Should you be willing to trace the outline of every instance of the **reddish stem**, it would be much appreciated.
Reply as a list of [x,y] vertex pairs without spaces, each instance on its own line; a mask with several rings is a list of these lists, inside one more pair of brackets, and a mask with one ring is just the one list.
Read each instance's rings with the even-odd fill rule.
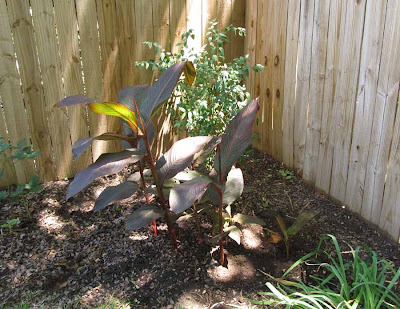
[[169,217],[168,209],[162,188],[162,183],[160,184],[158,180],[158,176],[156,168],[154,163],[154,159],[151,151],[151,147],[147,135],[147,130],[143,123],[138,107],[136,103],[135,98],[133,98],[133,104],[136,110],[137,115],[141,126],[143,131],[143,139],[144,139],[148,156],[148,163],[151,170],[160,200],[160,203],[162,207],[164,212],[164,216],[171,238],[172,244],[175,250],[178,248],[177,244],[176,235],[175,231]]

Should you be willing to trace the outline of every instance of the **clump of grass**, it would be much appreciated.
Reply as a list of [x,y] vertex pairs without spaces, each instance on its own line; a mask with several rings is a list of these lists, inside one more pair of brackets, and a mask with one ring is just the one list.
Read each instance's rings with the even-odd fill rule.
[[[267,305],[283,305],[287,308],[347,308],[351,309],[360,308],[370,309],[389,308],[400,308],[400,295],[395,291],[400,275],[400,268],[396,270],[390,262],[377,256],[376,252],[365,246],[358,246],[355,250],[351,248],[352,259],[348,262],[344,261],[343,254],[335,237],[329,234],[322,237],[315,252],[310,253],[297,261],[286,271],[281,279],[270,277],[278,283],[275,287],[270,281],[266,284],[270,292],[259,292],[266,299],[261,301],[253,301],[253,303]],[[306,284],[302,282],[284,279],[301,263],[306,263],[317,268],[325,274],[324,278],[309,276],[315,284]],[[333,254],[321,247],[328,238],[333,242],[334,250]],[[319,262],[321,258],[329,262]]]

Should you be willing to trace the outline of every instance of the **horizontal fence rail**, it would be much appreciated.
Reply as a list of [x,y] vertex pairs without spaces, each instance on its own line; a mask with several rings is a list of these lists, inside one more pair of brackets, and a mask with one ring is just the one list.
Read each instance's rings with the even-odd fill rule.
[[[83,93],[97,100],[115,101],[120,88],[152,81],[152,73],[135,67],[135,61],[148,60],[155,55],[141,42],[157,41],[168,50],[176,51],[176,44],[184,30],[194,29],[196,37],[192,44],[197,48],[204,44],[207,22],[216,18],[221,27],[231,24],[247,27],[246,39],[234,37],[225,50],[228,59],[248,53],[252,64],[261,63],[266,68],[260,75],[251,72],[246,84],[253,97],[259,96],[261,104],[254,130],[258,137],[253,145],[270,154],[292,169],[306,181],[343,204],[350,210],[377,226],[398,242],[400,226],[400,122],[399,103],[400,69],[400,0],[177,0],[0,0],[0,136],[14,144],[26,136],[41,154],[34,162],[16,162],[14,166],[19,183],[26,182],[36,171],[43,182],[68,177],[84,168],[104,152],[117,151],[121,145],[113,142],[95,141],[90,150],[76,161],[71,154],[72,145],[80,137],[94,136],[105,132],[122,130],[119,119],[88,113],[84,105],[61,109],[54,106],[64,96]],[[163,152],[177,137],[172,134],[168,116],[161,113],[157,120],[160,132],[156,151]],[[12,172],[8,168],[0,183],[1,187],[13,182]]]

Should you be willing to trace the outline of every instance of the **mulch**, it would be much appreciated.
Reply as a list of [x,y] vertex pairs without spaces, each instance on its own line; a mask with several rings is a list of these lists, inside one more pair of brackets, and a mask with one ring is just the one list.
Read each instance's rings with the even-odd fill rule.
[[[269,231],[252,226],[243,231],[242,246],[230,240],[226,247],[228,259],[228,269],[218,265],[218,251],[205,242],[199,243],[195,224],[191,220],[180,223],[177,228],[179,247],[177,251],[172,250],[166,226],[162,220],[158,222],[159,236],[154,236],[150,227],[136,232],[130,232],[124,229],[124,218],[135,208],[145,203],[144,197],[136,195],[97,213],[92,211],[95,199],[107,185],[117,185],[134,171],[128,168],[117,175],[99,178],[88,187],[67,202],[64,198],[69,181],[57,181],[46,184],[44,189],[38,193],[28,195],[28,204],[33,216],[27,217],[23,204],[0,201],[0,224],[11,218],[20,217],[20,222],[13,232],[3,229],[0,239],[0,307],[19,304],[24,301],[30,304],[30,308],[93,308],[113,300],[119,300],[121,304],[129,303],[132,308],[230,308],[229,303],[244,309],[249,305],[248,299],[258,299],[257,291],[266,290],[265,283],[268,279],[262,272],[278,277],[297,259],[315,249],[321,235],[327,233],[335,235],[344,249],[362,244],[369,246],[381,256],[399,266],[400,250],[398,245],[394,244],[365,222],[294,176],[283,176],[284,167],[268,155],[255,151],[239,163],[245,177],[245,190],[242,196],[233,206],[233,211],[258,216],[266,222],[268,229],[279,232],[279,227],[275,217],[281,216],[289,223],[294,221],[301,211],[308,210],[318,212],[314,219],[291,240],[291,256],[287,258],[283,242],[275,244],[268,243]],[[211,235],[211,227],[207,216],[201,216],[203,233]]]

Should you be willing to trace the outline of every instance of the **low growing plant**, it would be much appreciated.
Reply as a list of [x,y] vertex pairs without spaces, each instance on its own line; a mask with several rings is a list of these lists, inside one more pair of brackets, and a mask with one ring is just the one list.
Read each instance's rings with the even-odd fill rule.
[[8,229],[10,233],[11,233],[14,226],[18,225],[20,221],[19,218],[14,218],[16,219],[11,219],[6,221],[6,223],[2,224],[0,227],[2,229]]
[[[263,223],[260,219],[238,214],[225,219],[223,207],[232,203],[243,192],[243,177],[241,171],[233,167],[236,160],[242,155],[250,141],[253,123],[258,107],[258,98],[252,101],[238,113],[228,126],[222,137],[208,136],[189,137],[176,142],[167,152],[157,159],[152,155],[151,144],[154,133],[154,126],[151,119],[155,112],[170,97],[183,71],[188,83],[192,84],[195,77],[195,71],[192,63],[184,61],[169,67],[152,86],[140,85],[126,88],[121,90],[118,103],[98,103],[83,95],[68,97],[57,104],[62,107],[86,102],[92,112],[121,117],[123,121],[125,134],[106,133],[94,137],[78,140],[73,147],[73,153],[77,158],[96,139],[108,140],[117,139],[124,141],[127,148],[121,152],[104,154],[86,169],[78,173],[70,184],[67,194],[67,200],[80,191],[96,178],[105,175],[117,173],[130,164],[137,163],[139,171],[117,186],[109,187],[102,192],[96,201],[94,210],[98,211],[115,202],[130,197],[142,187],[145,193],[155,193],[158,197],[158,202],[151,202],[133,211],[126,221],[126,229],[135,230],[146,226],[160,217],[164,217],[174,248],[177,248],[174,222],[180,218],[197,214],[207,207],[203,207],[191,213],[186,212],[197,200],[199,204],[210,200],[209,207],[214,215],[214,230],[218,232],[217,238],[220,244],[221,264],[224,264],[223,236],[235,234],[236,225],[251,223]],[[214,163],[214,168],[209,175],[202,175],[194,171],[182,172],[191,165],[194,166],[203,160],[213,151],[217,147]],[[149,182],[154,182],[155,187],[146,188]],[[224,232],[225,223],[231,224]],[[145,164],[150,168],[145,170]]]
[[247,32],[244,28],[229,26],[220,31],[217,22],[211,21],[206,34],[206,44],[198,51],[190,47],[189,40],[194,39],[195,35],[191,29],[181,35],[181,41],[176,44],[180,51],[174,53],[167,51],[159,44],[155,42],[143,42],[150,48],[154,48],[154,60],[137,62],[136,65],[147,69],[163,72],[172,65],[181,61],[192,61],[196,67],[197,74],[195,83],[197,87],[192,87],[182,80],[177,83],[177,90],[167,103],[168,109],[172,117],[172,122],[178,130],[187,130],[189,136],[204,135],[218,135],[223,133],[228,123],[250,99],[250,95],[247,91],[244,83],[245,77],[249,75],[249,71],[261,72],[264,67],[259,64],[251,67],[248,55],[238,57],[227,63],[225,56],[224,44],[229,41],[228,35],[232,33],[234,35],[245,36]]
[[[376,252],[365,246],[358,246],[355,250],[351,248],[352,259],[346,262],[335,236],[327,234],[322,236],[316,250],[308,254],[293,264],[284,274],[281,279],[267,275],[277,283],[277,287],[268,281],[267,286],[270,292],[259,292],[267,299],[262,301],[253,301],[253,303],[265,305],[281,305],[287,308],[345,308],[349,309],[362,308],[368,309],[391,308],[400,308],[400,299],[399,292],[394,289],[400,277],[400,268],[396,270],[390,262],[377,256]],[[286,277],[303,262],[318,269],[325,275],[323,277],[311,276],[314,284],[306,284],[300,281],[287,280]],[[333,254],[322,247],[327,239],[332,241],[335,249]],[[329,260],[321,263],[321,258]]]
[[[0,199],[5,199],[11,197],[11,200],[15,202],[21,200],[24,205],[26,213],[30,218],[30,214],[31,215],[26,195],[29,192],[37,192],[43,188],[40,184],[39,176],[33,175],[27,184],[18,184],[17,175],[13,163],[14,162],[26,160],[33,159],[40,155],[40,151],[33,151],[33,146],[28,144],[26,139],[21,140],[15,146],[10,144],[11,143],[4,142],[4,139],[0,137],[0,155],[2,158],[2,166],[8,166],[12,174],[14,182],[18,185],[13,191],[10,186],[6,192],[6,190],[0,191]],[[4,173],[5,168],[4,167],[0,169],[0,177],[2,177]]]
[[285,243],[287,258],[290,254],[290,241],[291,237],[297,234],[317,213],[310,211],[302,211],[296,219],[294,223],[288,228],[287,227],[284,219],[279,216],[276,218],[281,230],[283,237],[281,237],[278,233],[271,231],[270,243],[279,243],[282,239]]

